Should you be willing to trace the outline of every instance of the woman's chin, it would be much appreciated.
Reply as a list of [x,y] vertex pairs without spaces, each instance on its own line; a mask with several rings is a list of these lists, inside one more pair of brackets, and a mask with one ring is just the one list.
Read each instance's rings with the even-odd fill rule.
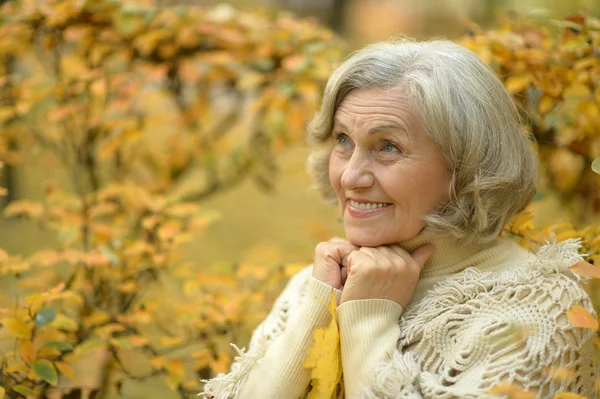
[[387,242],[382,238],[375,236],[377,235],[359,234],[347,233],[347,238],[349,242],[353,245],[360,247],[377,247],[382,245],[389,244],[389,242]]
[[418,233],[412,234],[402,234],[388,235],[380,234],[380,232],[371,232],[360,229],[346,229],[346,238],[350,244],[360,247],[377,247],[383,245],[388,245],[400,243],[415,237]]

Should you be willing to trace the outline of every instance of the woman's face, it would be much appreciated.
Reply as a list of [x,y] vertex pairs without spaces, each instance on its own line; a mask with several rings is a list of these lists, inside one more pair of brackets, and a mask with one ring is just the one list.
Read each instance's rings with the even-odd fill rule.
[[437,206],[447,202],[449,198],[450,177],[439,147],[427,136],[419,116],[410,104],[404,90],[398,89],[384,91],[373,88],[353,89],[344,99],[336,111],[333,131],[334,145],[330,158],[329,169],[330,181],[337,195],[343,217],[347,239],[354,245],[371,247],[401,242],[412,238],[418,234],[424,226],[423,217]]

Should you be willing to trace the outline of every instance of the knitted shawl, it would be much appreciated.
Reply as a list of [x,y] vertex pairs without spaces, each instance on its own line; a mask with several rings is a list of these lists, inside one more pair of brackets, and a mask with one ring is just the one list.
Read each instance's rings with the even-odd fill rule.
[[[420,299],[404,309],[392,301],[373,299],[346,302],[338,307],[338,323],[340,330],[344,380],[334,398],[342,399],[407,398],[448,399],[501,398],[491,388],[508,384],[533,394],[537,398],[551,398],[558,392],[571,392],[590,398],[594,397],[597,374],[593,347],[594,331],[573,326],[567,319],[566,311],[576,304],[595,315],[590,298],[578,283],[582,278],[568,268],[582,259],[579,240],[567,240],[560,243],[548,243],[516,267],[489,272],[470,266],[441,280]],[[310,389],[310,371],[303,368],[302,363],[314,329],[327,325],[331,318],[323,305],[331,294],[331,287],[313,278],[311,265],[293,276],[266,318],[253,333],[248,351],[231,344],[238,353],[229,373],[205,381],[204,395],[213,399],[267,398],[288,399],[305,398]],[[339,304],[341,291],[334,290]]]

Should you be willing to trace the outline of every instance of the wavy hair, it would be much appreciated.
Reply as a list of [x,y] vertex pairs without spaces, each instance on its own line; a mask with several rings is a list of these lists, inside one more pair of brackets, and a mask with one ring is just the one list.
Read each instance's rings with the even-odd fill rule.
[[538,158],[531,144],[532,139],[524,129],[516,105],[498,77],[472,51],[447,40],[416,42],[412,38],[372,44],[354,53],[333,72],[325,88],[321,108],[308,127],[308,142],[314,148],[308,159],[308,167],[318,189],[327,200],[336,200],[336,195],[329,181],[329,162],[334,114],[347,93],[356,88],[377,87],[385,90],[400,87],[407,89],[411,104],[418,111],[428,135],[440,148],[451,174],[451,193],[449,202],[433,211],[425,217],[426,228],[435,234],[450,234],[458,239],[485,242],[495,238],[512,215],[523,209],[533,199],[538,170]]

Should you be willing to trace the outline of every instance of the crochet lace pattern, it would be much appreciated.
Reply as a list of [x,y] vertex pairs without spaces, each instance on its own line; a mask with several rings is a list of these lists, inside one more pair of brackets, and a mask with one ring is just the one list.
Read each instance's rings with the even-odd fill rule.
[[[579,305],[595,315],[590,299],[579,284],[581,277],[570,271],[569,267],[582,259],[579,240],[567,240],[560,243],[548,243],[521,266],[497,272],[483,272],[475,268],[469,268],[441,281],[421,300],[407,307],[399,319],[401,335],[396,350],[388,360],[374,366],[371,384],[363,389],[361,399],[402,398],[453,399],[498,398],[487,393],[492,387],[501,383],[510,383],[537,393],[537,398],[546,399],[559,392],[570,392],[592,398],[597,377],[593,349],[593,330],[573,327],[566,317],[566,311],[574,305]],[[270,344],[285,328],[287,319],[303,300],[311,270],[310,266],[292,277],[268,316],[254,332],[247,352],[232,344],[238,352],[230,372],[206,381],[204,394],[217,399],[233,399],[253,366],[266,352]]]

